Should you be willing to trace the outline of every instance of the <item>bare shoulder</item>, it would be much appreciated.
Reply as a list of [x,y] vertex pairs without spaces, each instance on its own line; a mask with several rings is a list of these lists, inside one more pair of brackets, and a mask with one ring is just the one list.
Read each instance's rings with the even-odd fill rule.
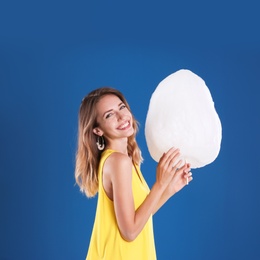
[[111,200],[114,200],[114,194],[117,190],[117,193],[122,193],[122,188],[124,192],[128,187],[125,186],[126,184],[131,183],[131,174],[132,162],[130,158],[126,155],[118,152],[114,152],[107,158],[104,164],[103,169],[103,186],[108,196]]
[[113,183],[121,180],[130,181],[132,177],[132,160],[125,154],[118,152],[113,152],[107,159],[104,166],[103,171],[104,176],[109,180],[109,182]]
[[132,160],[125,154],[118,152],[114,152],[108,157],[105,164],[106,164],[106,168],[113,171],[117,171],[121,169],[124,169],[125,170],[129,168],[130,170],[132,167]]

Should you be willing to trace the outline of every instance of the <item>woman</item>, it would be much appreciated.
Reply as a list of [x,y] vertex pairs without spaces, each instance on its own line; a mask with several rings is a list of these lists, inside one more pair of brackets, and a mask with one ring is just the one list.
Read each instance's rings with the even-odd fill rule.
[[140,165],[142,161],[141,153],[135,138],[138,129],[137,122],[131,112],[129,106],[122,93],[112,88],[99,88],[88,94],[82,101],[79,112],[78,145],[76,160],[75,178],[82,192],[91,198],[98,192],[98,200],[94,225],[86,259],[91,260],[105,259],[112,260],[134,260],[151,260],[156,259],[153,231],[152,217],[167,200],[192,180],[189,163],[182,166],[182,161],[178,159],[180,154],[179,149],[172,148],[162,155],[156,170],[156,180],[150,191],[140,171]]

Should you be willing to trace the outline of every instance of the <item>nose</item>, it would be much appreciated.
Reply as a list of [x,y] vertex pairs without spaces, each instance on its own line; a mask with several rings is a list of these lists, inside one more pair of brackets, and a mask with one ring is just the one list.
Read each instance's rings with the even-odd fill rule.
[[123,120],[125,116],[125,113],[122,111],[118,111],[117,116],[118,121]]

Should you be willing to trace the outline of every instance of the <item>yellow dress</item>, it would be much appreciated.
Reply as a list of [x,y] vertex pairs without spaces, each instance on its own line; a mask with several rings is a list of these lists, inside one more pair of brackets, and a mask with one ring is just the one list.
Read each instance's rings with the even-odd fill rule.
[[[134,241],[130,242],[125,241],[121,236],[118,228],[114,211],[113,201],[110,200],[103,189],[102,174],[103,167],[105,160],[115,151],[111,150],[105,150],[102,154],[98,170],[99,180],[98,199],[95,220],[86,260],[156,260],[156,254],[154,240],[152,216],[151,216],[141,232]],[[135,208],[136,210],[144,200],[150,191],[148,186],[146,183],[138,166],[133,166],[132,173],[132,185]],[[137,175],[136,168],[139,173]]]

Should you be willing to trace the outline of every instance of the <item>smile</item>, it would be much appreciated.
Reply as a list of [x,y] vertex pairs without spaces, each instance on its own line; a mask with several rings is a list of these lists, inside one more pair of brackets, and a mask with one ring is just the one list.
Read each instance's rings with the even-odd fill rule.
[[119,130],[123,130],[127,129],[130,125],[130,123],[128,120],[127,122],[123,124],[118,127]]

